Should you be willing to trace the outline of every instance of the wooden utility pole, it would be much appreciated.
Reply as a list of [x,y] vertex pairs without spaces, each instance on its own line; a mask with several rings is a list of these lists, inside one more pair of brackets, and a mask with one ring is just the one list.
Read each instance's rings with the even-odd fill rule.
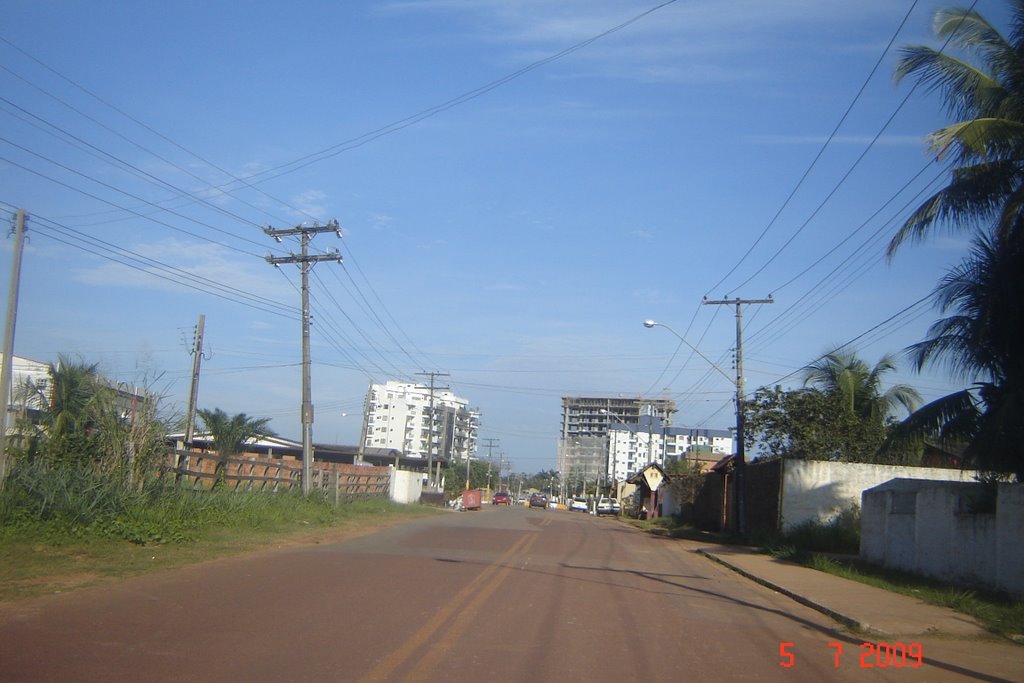
[[322,261],[331,261],[342,262],[342,257],[337,250],[327,254],[313,255],[308,254],[308,246],[313,236],[320,233],[333,232],[340,238],[342,233],[336,220],[325,226],[299,226],[289,229],[277,230],[270,228],[264,228],[264,232],[279,242],[286,236],[296,236],[300,237],[301,251],[299,255],[293,254],[286,257],[266,257],[267,262],[275,266],[287,263],[296,263],[300,265],[301,281],[302,371],[302,391],[301,414],[303,450],[302,491],[304,495],[309,495],[311,488],[313,456],[312,441],[313,407],[311,397],[309,332],[310,318],[308,287],[308,274],[313,264]]
[[0,490],[2,490],[9,466],[6,449],[7,435],[7,423],[12,385],[13,351],[21,266],[24,242],[26,215],[25,210],[19,209],[16,214],[14,231],[15,242],[8,297],[3,351],[2,368],[0,368],[0,426]]
[[741,299],[709,300],[705,298],[704,305],[735,305],[736,331],[736,420],[737,454],[735,474],[736,482],[737,532],[742,535],[746,533],[745,510],[746,505],[745,480],[745,453],[744,384],[742,358],[742,305],[747,304],[771,304],[775,301],[770,297],[766,299]]

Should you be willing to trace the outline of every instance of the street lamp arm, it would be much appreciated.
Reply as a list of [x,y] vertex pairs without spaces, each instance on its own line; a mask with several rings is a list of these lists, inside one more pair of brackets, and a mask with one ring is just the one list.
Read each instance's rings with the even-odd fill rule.
[[668,330],[678,338],[683,343],[691,349],[714,368],[720,374],[736,387],[738,381],[722,370],[717,364],[712,361],[671,327],[669,325],[651,320],[647,320],[642,324],[649,329],[655,327],[662,327]]

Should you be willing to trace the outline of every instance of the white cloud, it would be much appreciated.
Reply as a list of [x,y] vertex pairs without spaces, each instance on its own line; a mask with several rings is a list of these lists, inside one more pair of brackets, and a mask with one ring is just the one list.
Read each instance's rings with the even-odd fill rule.
[[322,191],[314,189],[307,189],[295,195],[292,199],[292,204],[304,214],[309,216],[313,216],[324,220],[328,220],[327,216],[328,206],[325,202],[327,198],[327,194]]

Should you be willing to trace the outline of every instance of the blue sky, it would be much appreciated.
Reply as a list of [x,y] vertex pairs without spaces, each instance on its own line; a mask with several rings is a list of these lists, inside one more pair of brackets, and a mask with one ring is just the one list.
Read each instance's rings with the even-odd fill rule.
[[[298,271],[263,260],[299,247],[272,241],[260,229],[338,219],[345,237],[318,235],[315,250],[341,249],[344,264],[318,263],[312,276],[314,440],[357,443],[366,385],[436,369],[482,413],[482,431],[520,472],[553,468],[563,394],[672,395],[679,404],[678,425],[727,429],[732,423],[731,384],[666,330],[643,328],[645,318],[669,324],[731,375],[735,328],[731,308],[701,305],[702,297],[775,298],[776,304],[745,309],[744,362],[747,387],[799,384],[798,369],[835,346],[859,338],[853,348],[871,363],[922,338],[936,314],[927,303],[911,308],[966,251],[966,236],[947,235],[903,249],[887,264],[882,251],[900,218],[945,176],[926,153],[922,137],[945,122],[937,97],[892,80],[894,44],[931,43],[930,15],[945,2],[877,0],[684,1],[586,0],[410,0],[390,2],[72,2],[8,0],[0,11],[0,211],[30,213],[14,352],[47,362],[64,353],[95,363],[117,380],[151,384],[171,411],[183,412],[189,386],[191,330],[204,313],[207,349],[198,405],[271,418],[280,435],[299,438],[300,346]],[[913,384],[928,401],[955,387],[940,371],[916,375],[904,364],[892,380]],[[976,9],[998,23],[1008,14],[1004,2],[980,0]],[[12,239],[0,255],[0,279],[8,281]]]

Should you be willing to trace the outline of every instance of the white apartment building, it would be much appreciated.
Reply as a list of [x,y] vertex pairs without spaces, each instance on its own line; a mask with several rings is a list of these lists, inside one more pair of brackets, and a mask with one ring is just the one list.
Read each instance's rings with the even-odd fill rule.
[[651,415],[669,425],[676,410],[675,400],[667,398],[630,397],[618,394],[611,395],[562,396],[561,432],[557,446],[557,466],[562,482],[596,482],[606,480],[608,473],[608,435],[610,427],[617,424],[636,425]]
[[371,383],[365,414],[364,446],[370,448],[386,448],[399,450],[409,456],[426,458],[430,456],[444,460],[464,461],[476,455],[480,415],[479,410],[470,408],[467,399],[458,396],[449,390],[435,388],[432,394],[429,386],[391,380],[383,384]]
[[642,416],[639,424],[615,424],[609,426],[607,456],[609,478],[615,481],[624,481],[647,465],[653,463],[663,465],[674,459],[685,459],[706,468],[723,457],[733,452],[733,436],[731,431],[667,426],[657,417]]

